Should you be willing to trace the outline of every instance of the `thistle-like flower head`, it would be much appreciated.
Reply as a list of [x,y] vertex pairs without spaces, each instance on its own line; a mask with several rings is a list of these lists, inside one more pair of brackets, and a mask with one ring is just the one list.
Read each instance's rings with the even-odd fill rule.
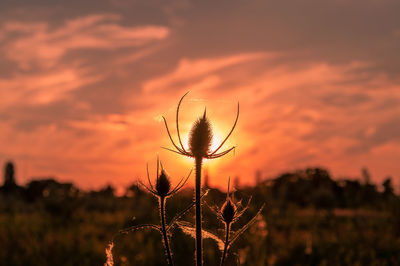
[[224,222],[229,224],[230,223],[233,221],[236,215],[237,208],[236,206],[229,197],[228,197],[225,202],[222,206],[220,211],[221,217],[222,217]]
[[[192,170],[189,173],[187,177],[183,177],[173,189],[171,189],[171,185],[170,178],[159,159],[157,157],[157,165],[156,182],[154,186],[150,180],[150,177],[148,165],[147,166],[147,176],[149,184],[149,186],[147,186],[141,182],[139,183],[144,187],[151,193],[155,196],[162,199],[165,198],[169,197],[178,192],[186,183],[191,174]],[[161,166],[161,171],[159,171],[159,166]]]
[[160,174],[157,179],[155,189],[156,190],[158,195],[161,196],[165,197],[170,191],[171,187],[171,184],[168,176],[164,169],[162,169]]
[[261,212],[264,206],[264,205],[260,208],[256,215],[248,222],[243,226],[235,232],[231,232],[231,228],[232,224],[236,222],[244,213],[248,208],[251,198],[249,200],[246,207],[242,207],[241,201],[235,202],[231,197],[229,190],[230,179],[228,179],[228,190],[225,202],[220,209],[217,205],[209,208],[215,213],[217,217],[225,226],[225,239],[223,240],[216,237],[223,245],[223,249],[224,251],[222,256],[220,266],[224,265],[225,260],[227,253],[231,246],[240,235],[245,231],[255,222],[257,217]]
[[206,115],[206,110],[203,116],[196,121],[193,125],[189,135],[189,152],[195,156],[193,157],[203,157],[201,158],[207,157],[210,151],[212,140],[213,135],[211,125]]
[[229,180],[228,183],[228,190],[227,194],[226,199],[221,208],[217,206],[210,207],[210,208],[216,215],[218,219],[222,222],[227,225],[231,225],[231,224],[236,222],[244,213],[248,208],[248,206],[251,200],[251,197],[244,208],[241,201],[237,202],[233,199],[231,194],[229,191]]
[[176,150],[165,148],[164,149],[183,155],[196,158],[202,158],[211,159],[218,158],[232,151],[236,147],[232,147],[222,152],[217,153],[228,139],[232,133],[237,123],[239,115],[239,105],[238,103],[236,119],[233,126],[231,130],[226,137],[221,143],[214,151],[210,151],[211,148],[212,138],[213,137],[211,125],[206,115],[206,111],[205,110],[203,116],[196,121],[193,125],[189,135],[189,148],[187,151],[184,147],[181,140],[179,128],[179,110],[181,103],[183,99],[188,93],[188,91],[180,100],[178,104],[176,115],[176,124],[179,146],[175,143],[171,135],[165,118],[163,117],[166,128],[171,142]]

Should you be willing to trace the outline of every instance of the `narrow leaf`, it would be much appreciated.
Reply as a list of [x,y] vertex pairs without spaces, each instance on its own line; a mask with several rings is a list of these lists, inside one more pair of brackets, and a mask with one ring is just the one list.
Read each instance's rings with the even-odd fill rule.
[[[177,223],[181,230],[186,234],[192,237],[192,238],[196,238],[196,228],[192,224],[187,222],[182,221]],[[223,251],[224,247],[224,242],[219,237],[214,234],[203,229],[202,232],[203,239],[204,238],[209,238],[214,240],[214,242],[215,240],[220,251]]]
[[151,224],[144,224],[142,225],[138,225],[134,226],[124,229],[120,230],[119,233],[120,234],[127,234],[134,231],[145,229],[153,229],[159,231],[157,232],[161,232],[161,230],[159,226]]

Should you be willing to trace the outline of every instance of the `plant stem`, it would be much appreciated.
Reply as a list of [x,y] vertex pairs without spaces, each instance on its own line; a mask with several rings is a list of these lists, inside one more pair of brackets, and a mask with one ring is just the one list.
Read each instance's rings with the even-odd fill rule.
[[201,203],[201,195],[200,197],[201,189],[201,175],[202,161],[202,157],[198,157],[200,158],[195,158],[196,173],[195,182],[195,213],[196,241],[196,246],[195,244],[196,252],[196,266],[202,266],[202,230]]
[[169,245],[169,241],[166,228],[165,215],[165,207],[166,201],[164,197],[160,197],[159,200],[160,206],[160,210],[161,226],[163,237],[163,241],[167,257],[168,265],[173,266],[172,254],[171,253]]
[[224,264],[227,252],[229,237],[230,227],[230,223],[225,224],[226,232],[225,242],[223,254],[221,260],[220,266],[223,266]]

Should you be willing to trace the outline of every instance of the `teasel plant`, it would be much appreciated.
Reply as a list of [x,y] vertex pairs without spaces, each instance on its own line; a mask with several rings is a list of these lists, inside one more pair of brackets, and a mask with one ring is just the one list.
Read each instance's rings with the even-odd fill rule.
[[[142,186],[143,186],[152,194],[158,199],[161,224],[161,227],[159,227],[163,237],[163,242],[167,258],[168,265],[173,266],[172,253],[170,247],[169,241],[169,237],[167,228],[166,223],[166,199],[176,193],[184,186],[191,174],[192,170],[189,173],[187,177],[183,177],[175,187],[176,188],[171,189],[170,179],[162,164],[157,157],[157,165],[156,182],[154,186],[151,182],[150,178],[148,164],[147,167],[147,175],[149,186],[147,186],[141,182]],[[159,175],[159,167],[161,164],[161,171]]]
[[[241,201],[236,201],[233,196],[233,193],[230,193],[229,178],[228,180],[228,189],[225,201],[224,202],[221,207],[214,205],[210,206],[205,202],[206,206],[214,213],[219,221],[223,223],[224,227],[224,235],[220,237],[220,234],[215,233],[202,229],[204,238],[211,239],[215,241],[221,253],[220,266],[225,265],[229,250],[234,243],[250,226],[256,222],[258,217],[261,213],[265,205],[264,203],[256,214],[244,225],[238,229],[233,230],[232,227],[242,216],[248,209],[251,201],[251,196],[244,207]],[[195,227],[189,222],[179,220],[177,224],[184,233],[194,238],[196,237]]]
[[246,206],[243,206],[241,201],[235,203],[234,197],[230,194],[229,184],[231,179],[228,179],[228,189],[226,199],[222,206],[220,207],[217,206],[209,207],[215,214],[220,221],[224,224],[225,234],[224,238],[219,241],[223,243],[223,245],[222,254],[220,262],[220,266],[224,265],[227,255],[228,251],[231,246],[239,237],[242,234],[255,222],[258,215],[263,211],[264,205],[262,206],[254,217],[242,227],[235,232],[231,230],[231,226],[238,221],[241,216],[245,213],[248,208],[251,201],[251,197],[247,202]]
[[[148,163],[146,168],[147,174],[148,186],[139,180],[139,184],[142,186],[154,196],[158,199],[160,221],[160,225],[148,224],[143,224],[134,226],[121,230],[113,237],[106,250],[107,260],[104,266],[113,266],[114,262],[112,254],[112,250],[114,246],[114,242],[116,237],[123,234],[127,234],[134,231],[145,229],[152,229],[157,231],[162,234],[162,236],[167,262],[170,266],[174,265],[173,260],[172,253],[169,240],[171,231],[177,223],[194,205],[196,201],[193,201],[184,209],[180,212],[167,224],[166,219],[166,200],[170,197],[174,195],[185,185],[191,174],[192,169],[186,177],[181,178],[177,185],[173,189],[171,186],[170,178],[158,157],[157,160],[156,181],[154,185],[151,181],[149,172]],[[200,197],[204,197],[209,191],[205,191]]]
[[211,124],[206,115],[206,109],[204,112],[203,116],[197,119],[194,123],[189,134],[188,149],[185,148],[180,137],[179,122],[179,112],[180,106],[184,98],[189,92],[183,95],[178,104],[176,114],[176,126],[178,141],[178,146],[172,138],[165,116],[163,118],[167,132],[174,149],[163,147],[165,149],[184,156],[194,158],[195,162],[195,234],[196,266],[202,266],[203,262],[202,235],[202,226],[201,195],[201,174],[203,159],[215,159],[224,156],[236,148],[234,146],[224,151],[220,152],[219,151],[231,135],[235,128],[239,117],[239,102],[237,106],[237,113],[235,121],[232,128],[226,137],[214,151],[211,151],[211,147],[213,135]]

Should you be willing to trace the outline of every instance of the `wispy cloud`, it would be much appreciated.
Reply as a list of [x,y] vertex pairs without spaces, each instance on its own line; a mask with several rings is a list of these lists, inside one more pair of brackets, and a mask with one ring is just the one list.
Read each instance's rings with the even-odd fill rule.
[[177,67],[170,73],[164,75],[145,82],[143,86],[145,92],[156,92],[168,90],[172,90],[179,91],[184,83],[192,83],[197,80],[202,80],[208,74],[213,74],[229,67],[255,60],[261,60],[273,55],[265,53],[244,53],[235,55],[217,58],[204,58],[196,60],[184,59],[186,58],[180,60]]
[[165,39],[169,34],[169,30],[167,27],[154,25],[134,26],[123,26],[119,24],[121,17],[113,14],[96,14],[69,20],[59,26],[53,26],[46,22],[37,22],[33,23],[21,22],[8,22],[2,25],[0,29],[0,35],[5,40],[2,47],[9,59],[17,62],[21,69],[30,69],[34,67],[50,68],[55,66],[62,56],[71,51],[79,49],[105,49],[109,50],[126,47],[142,46],[152,41]]
[[45,71],[35,74],[16,74],[13,78],[7,79],[0,79],[0,85],[2,89],[0,93],[0,110],[3,109],[3,110],[16,105],[27,104],[35,104],[33,105],[47,104],[64,97],[66,93],[80,88],[86,85],[100,80],[99,76],[87,74],[85,69],[71,68],[69,69],[66,68],[62,69]]

